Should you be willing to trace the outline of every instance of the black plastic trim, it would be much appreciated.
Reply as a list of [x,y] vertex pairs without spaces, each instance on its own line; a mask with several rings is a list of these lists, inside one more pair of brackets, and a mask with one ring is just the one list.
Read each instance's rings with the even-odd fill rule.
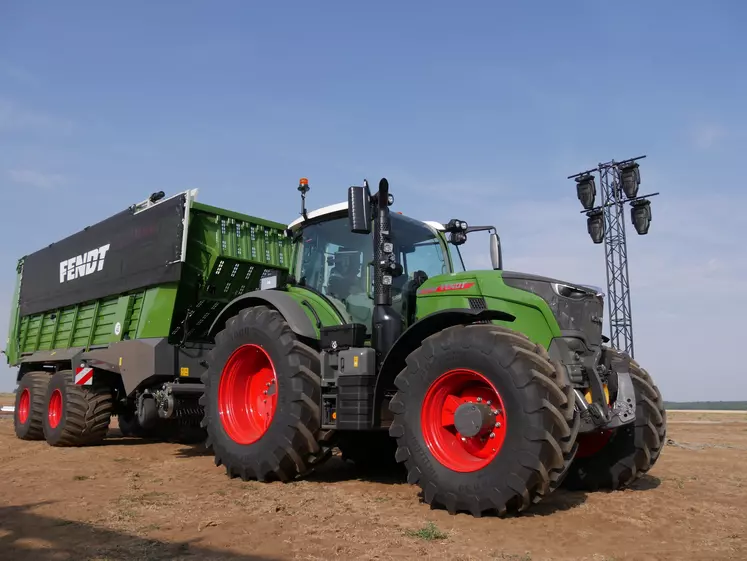
[[305,299],[300,303],[304,306],[308,308],[311,312],[315,319],[317,328],[321,328],[323,324],[318,314],[311,304],[306,300]]

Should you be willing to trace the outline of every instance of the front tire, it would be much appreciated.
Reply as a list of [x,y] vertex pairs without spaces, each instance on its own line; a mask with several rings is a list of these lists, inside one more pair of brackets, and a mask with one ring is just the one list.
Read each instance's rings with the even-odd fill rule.
[[573,392],[564,370],[551,362],[545,350],[517,332],[496,325],[453,326],[426,339],[407,359],[407,367],[394,379],[398,392],[389,404],[394,417],[389,433],[398,441],[397,460],[406,464],[409,483],[422,487],[425,504],[444,506],[452,514],[465,510],[476,516],[493,511],[501,515],[524,510],[554,490],[562,480],[576,452],[575,440],[580,421],[572,400]]
[[[650,470],[657,461],[666,442],[667,423],[666,412],[661,394],[650,375],[638,363],[630,359],[630,373],[635,393],[636,403],[636,418],[634,423],[622,426],[608,433],[583,435],[579,439],[582,445],[579,455],[573,463],[564,482],[564,486],[572,490],[596,491],[601,490],[615,490],[628,486]],[[622,357],[618,351],[610,349],[604,351],[614,357]]]
[[27,372],[19,382],[16,393],[14,416],[14,426],[16,435],[19,439],[33,441],[44,440],[43,420],[46,409],[46,403],[45,399],[47,386],[51,375],[44,371]]
[[46,413],[43,420],[44,437],[49,445],[61,447],[96,445],[106,437],[114,407],[111,388],[97,385],[89,386],[75,385],[72,370],[56,372],[50,379],[46,394]]
[[224,465],[228,476],[267,481],[275,479],[287,481],[305,473],[328,453],[319,445],[321,420],[320,404],[321,398],[320,361],[317,353],[298,339],[280,313],[264,305],[243,310],[227,321],[225,329],[217,334],[208,369],[203,376],[205,392],[200,401],[204,408],[203,426],[207,431],[207,446],[212,448],[217,466]]

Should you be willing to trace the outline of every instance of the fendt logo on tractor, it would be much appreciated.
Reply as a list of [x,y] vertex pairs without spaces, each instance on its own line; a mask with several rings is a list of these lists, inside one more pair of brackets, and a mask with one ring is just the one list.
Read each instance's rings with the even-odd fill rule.
[[105,257],[110,247],[109,243],[98,248],[90,250],[85,253],[60,262],[60,284],[69,281],[103,270]]

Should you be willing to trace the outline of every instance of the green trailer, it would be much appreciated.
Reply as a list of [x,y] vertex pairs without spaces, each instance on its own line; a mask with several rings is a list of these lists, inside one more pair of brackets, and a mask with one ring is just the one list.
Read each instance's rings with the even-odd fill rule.
[[212,347],[208,329],[224,307],[236,297],[257,289],[269,271],[288,271],[292,248],[285,234],[285,225],[196,202],[196,189],[166,199],[161,192],[107,219],[20,260],[6,355],[10,364],[18,367],[19,388],[17,410],[19,437],[43,438],[42,412],[48,407],[41,396],[49,381],[72,379],[75,386],[67,391],[84,400],[102,389],[112,395],[86,414],[96,419],[95,427],[87,417],[77,425],[82,430],[51,430],[68,426],[62,409],[53,413],[61,420],[47,431],[53,443],[79,444],[97,441],[106,433],[111,415],[118,415],[120,428],[127,434],[154,436],[184,432],[183,427],[199,427],[202,409],[199,405],[206,354]]
[[[580,284],[504,270],[500,241],[495,226],[471,226],[457,218],[441,224],[389,212],[394,199],[384,178],[373,196],[367,183],[348,189],[348,202],[307,213],[308,181],[301,180],[301,217],[286,225],[196,203],[194,191],[166,199],[162,193],[21,260],[7,353],[10,363],[19,367],[15,425],[19,439],[44,439],[54,446],[83,445],[104,439],[113,414],[127,436],[169,435],[186,428],[206,444],[230,478],[289,481],[304,476],[329,457],[335,447],[356,464],[397,462],[405,466],[408,482],[421,486],[424,502],[457,512],[504,514],[529,508],[562,484],[574,489],[617,489],[631,483],[656,463],[666,438],[666,415],[661,394],[649,374],[627,355],[607,346],[601,329],[605,298],[598,290]],[[492,270],[466,271],[459,249],[473,233],[488,231]]]

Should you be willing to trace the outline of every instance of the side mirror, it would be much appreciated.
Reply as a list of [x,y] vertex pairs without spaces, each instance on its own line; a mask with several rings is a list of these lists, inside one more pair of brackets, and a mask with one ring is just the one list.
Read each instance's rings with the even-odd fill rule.
[[348,209],[349,225],[351,233],[369,234],[371,230],[372,211],[370,190],[366,182],[363,187],[357,186],[350,186],[348,192]]
[[499,238],[496,232],[490,233],[490,253],[493,269],[498,270],[502,270],[502,255]]

